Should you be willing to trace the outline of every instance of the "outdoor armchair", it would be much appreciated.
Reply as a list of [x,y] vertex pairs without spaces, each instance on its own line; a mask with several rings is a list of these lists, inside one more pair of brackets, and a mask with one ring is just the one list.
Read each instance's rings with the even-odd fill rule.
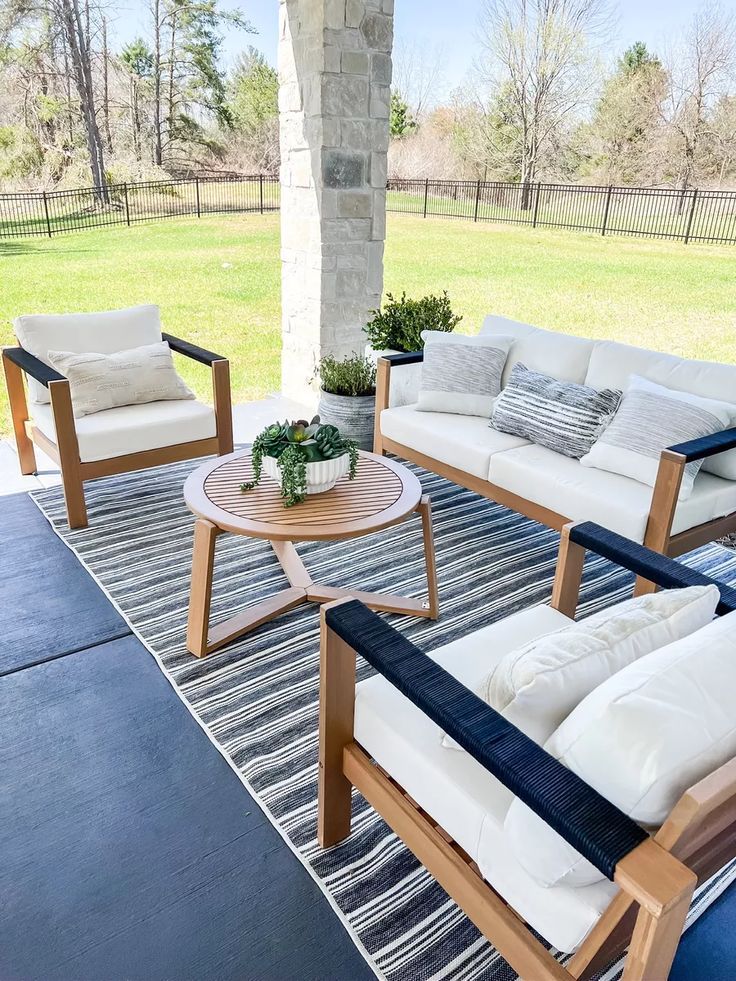
[[[3,349],[3,361],[13,426],[22,474],[36,473],[35,445],[39,447],[59,465],[70,528],[87,526],[84,481],[215,453],[222,455],[233,450],[229,363],[227,359],[161,331],[158,307],[150,305],[96,314],[19,317],[14,323],[20,346]],[[178,399],[115,407],[75,419],[69,381],[45,362],[49,349],[110,354],[165,340],[173,351],[211,367],[214,408],[193,399]]]
[[[585,550],[589,548],[660,586],[713,585],[713,580],[594,524],[586,523],[565,528],[551,606],[525,611],[446,646],[446,656],[429,656],[356,600],[344,600],[323,609],[320,704],[319,841],[327,848],[350,834],[352,788],[356,787],[522,978],[590,978],[629,948],[624,979],[666,979],[678,944],[695,885],[708,879],[736,855],[736,759],[731,760],[687,790],[653,837],[461,683],[462,660],[488,655],[488,644],[509,642],[509,631],[557,631],[575,612]],[[504,815],[515,796],[606,877],[582,888],[563,884],[544,889],[514,857],[504,830]],[[736,611],[736,591],[716,583],[720,593],[719,615]],[[379,673],[355,687],[357,653]],[[441,731],[458,743],[464,754],[438,744]],[[550,953],[549,946],[572,954],[563,964]]]

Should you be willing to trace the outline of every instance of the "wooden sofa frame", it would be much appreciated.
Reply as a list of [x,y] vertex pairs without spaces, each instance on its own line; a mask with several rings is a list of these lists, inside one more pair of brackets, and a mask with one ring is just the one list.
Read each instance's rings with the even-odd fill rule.
[[[233,436],[229,360],[165,333],[161,336],[172,350],[211,368],[216,428],[216,436],[91,462],[81,462],[69,383],[66,378],[20,347],[3,349],[2,356],[15,439],[22,474],[34,474],[37,469],[34,446],[38,446],[60,466],[68,520],[70,528],[86,527],[88,523],[83,484],[85,480],[133,471],[216,453],[222,455],[233,452]],[[29,417],[23,374],[29,375],[48,389],[56,432],[56,443],[40,431]]]
[[[356,649],[394,683],[385,665],[387,655],[370,656],[393,642],[387,631],[406,646],[387,656],[401,662],[406,656],[431,661],[384,622],[374,626],[364,617],[379,618],[363,608],[361,627],[349,626],[359,602],[344,599],[323,608],[321,644],[319,794],[318,838],[323,848],[336,844],[350,833],[352,787],[356,787],[520,976],[534,981],[590,978],[628,950],[623,976],[626,981],[665,981],[671,968],[695,886],[709,878],[736,856],[736,757],[685,792],[653,839],[581,781],[582,789],[612,809],[614,821],[623,819],[642,834],[637,844],[606,871],[589,849],[587,856],[621,888],[586,939],[563,967],[520,917],[482,877],[476,864],[450,837],[369,755],[353,738]],[[571,616],[575,612],[585,549],[589,547],[661,586],[681,586],[714,581],[589,522],[563,528],[552,606]],[[538,813],[550,776],[552,784],[575,777],[558,762],[551,772],[549,756],[534,745],[534,751],[545,756],[544,785],[536,800],[524,797],[523,784],[533,766],[521,763],[521,787],[504,778],[503,769],[491,771]],[[736,590],[715,583],[721,592],[719,614],[736,610]],[[477,746],[463,740],[463,728],[445,718],[445,730],[478,759]],[[566,815],[554,828],[585,855]],[[426,712],[410,690],[399,689]],[[595,835],[608,825],[598,817]],[[498,715],[483,703],[481,712]],[[433,661],[431,670],[445,674]],[[527,738],[503,720],[525,742]],[[562,813],[570,798],[563,796]],[[422,673],[410,668],[413,679]],[[478,706],[471,715],[478,721]]]
[[[671,556],[678,556],[736,530],[736,511],[672,536],[672,527],[685,466],[690,461],[707,457],[736,447],[736,427],[707,437],[671,447],[662,452],[643,543],[655,551]],[[538,505],[487,481],[440,462],[409,447],[383,436],[381,432],[381,413],[389,404],[391,368],[423,361],[423,351],[410,353],[385,356],[378,359],[374,440],[374,452],[378,454],[392,453],[558,531],[570,522],[571,518]],[[639,593],[653,590],[652,585],[639,578],[636,589]]]

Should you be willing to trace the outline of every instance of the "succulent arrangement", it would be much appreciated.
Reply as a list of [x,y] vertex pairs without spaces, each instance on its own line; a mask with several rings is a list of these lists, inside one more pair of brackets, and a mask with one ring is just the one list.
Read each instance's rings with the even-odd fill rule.
[[266,427],[255,439],[252,446],[253,480],[240,485],[240,489],[245,492],[253,489],[261,482],[263,457],[271,457],[276,460],[282,477],[281,493],[285,506],[289,507],[304,501],[307,491],[307,465],[337,458],[347,454],[349,458],[348,479],[354,479],[358,460],[358,448],[356,442],[342,435],[336,426],[320,423],[320,417],[316,416],[309,422],[304,420],[277,422]]

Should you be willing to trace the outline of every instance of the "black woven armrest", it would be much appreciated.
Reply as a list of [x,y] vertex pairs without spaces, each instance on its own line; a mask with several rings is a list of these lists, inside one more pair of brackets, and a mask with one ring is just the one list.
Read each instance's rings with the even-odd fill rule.
[[175,337],[167,333],[163,333],[162,337],[169,345],[172,350],[200,363],[212,366],[213,362],[217,361],[228,360],[222,356]]
[[327,610],[327,625],[362,656],[394,686],[605,875],[612,880],[617,863],[649,837],[643,829],[494,710],[374,613],[357,601],[350,601]]
[[697,585],[714,585],[719,589],[721,598],[717,610],[718,614],[722,615],[736,610],[736,589],[720,582],[706,575],[592,522],[584,522],[570,526],[569,536],[571,541],[606,558],[663,588],[681,588]]
[[3,348],[3,355],[18,366],[27,374],[47,388],[50,382],[67,380],[63,375],[23,349],[19,348]]
[[381,357],[389,362],[393,367],[423,362],[424,351],[415,351],[417,352],[401,353],[386,355],[381,355]]
[[736,448],[736,428],[731,428],[709,435],[691,440],[669,447],[670,451],[684,456],[687,462],[706,458],[728,450]]

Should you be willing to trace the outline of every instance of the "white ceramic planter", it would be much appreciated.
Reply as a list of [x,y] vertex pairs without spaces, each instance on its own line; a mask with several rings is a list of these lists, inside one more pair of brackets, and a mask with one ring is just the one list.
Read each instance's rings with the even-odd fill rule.
[[[310,495],[324,492],[331,489],[339,479],[349,473],[349,455],[345,452],[342,456],[329,460],[306,463],[306,493]],[[275,458],[264,455],[262,462],[264,472],[281,486],[282,482],[282,473]]]
[[[393,368],[390,377],[389,406],[393,407],[412,404],[417,402],[421,381],[422,363],[417,363]],[[400,353],[391,349],[376,351],[368,344],[365,354],[375,362],[381,356]]]

